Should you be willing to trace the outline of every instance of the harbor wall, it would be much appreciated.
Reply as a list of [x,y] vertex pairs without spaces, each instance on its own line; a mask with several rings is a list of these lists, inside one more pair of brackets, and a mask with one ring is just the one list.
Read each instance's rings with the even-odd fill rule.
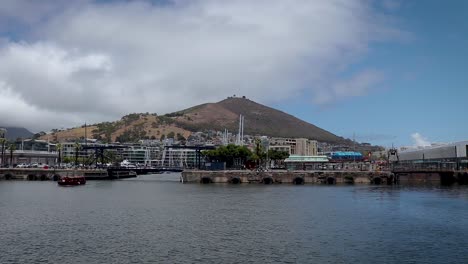
[[325,183],[329,184],[350,183],[359,183],[368,184],[372,183],[379,184],[390,184],[397,183],[393,173],[378,171],[373,172],[367,171],[267,171],[261,172],[246,170],[205,171],[199,170],[187,170],[182,172],[181,181],[188,183],[256,183],[271,184],[275,183],[298,184],[310,184]]
[[73,176],[83,176],[87,179],[108,179],[109,177],[107,170],[87,170],[53,169],[30,168],[0,168],[0,180],[56,180],[60,177]]

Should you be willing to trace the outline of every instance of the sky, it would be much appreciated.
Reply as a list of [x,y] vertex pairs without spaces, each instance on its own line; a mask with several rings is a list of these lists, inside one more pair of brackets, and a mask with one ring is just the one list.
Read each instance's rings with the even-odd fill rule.
[[2,0],[0,7],[0,125],[25,127],[35,132],[115,120],[128,113],[148,112],[162,114],[209,102],[216,102],[233,95],[239,95],[286,112],[343,137],[385,146],[426,145],[436,142],[450,142],[468,139],[468,123],[465,119],[468,94],[468,18],[468,2],[463,0],[440,1],[434,0],[234,0],[230,1],[208,0],[143,0],[139,1],[109,0],[46,0],[40,1],[18,0]]

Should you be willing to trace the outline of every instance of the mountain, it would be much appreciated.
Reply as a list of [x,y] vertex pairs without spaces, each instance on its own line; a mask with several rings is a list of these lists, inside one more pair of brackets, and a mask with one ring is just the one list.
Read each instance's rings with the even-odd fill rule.
[[244,134],[255,135],[262,135],[280,137],[291,137],[315,139],[319,141],[335,143],[344,141],[344,139],[333,134],[323,129],[299,119],[291,115],[264,105],[255,102],[245,98],[231,97],[216,103],[210,103],[200,105],[167,115],[173,117],[177,124],[183,128],[192,131],[201,131],[209,128],[222,131],[225,128],[232,132],[238,132],[239,116],[241,113],[244,117]]
[[6,137],[9,140],[15,140],[18,138],[29,138],[33,136],[33,133],[26,129],[27,128],[17,127],[4,127],[0,126],[1,128],[5,128],[7,130]]
[[[148,114],[131,114],[124,116],[121,120],[96,124],[87,127],[86,132],[84,127],[75,128],[62,131],[53,130],[51,141],[68,141],[83,138],[86,133],[88,138],[95,138],[110,142],[112,141],[129,142],[144,138],[153,139],[158,139],[166,137],[188,138],[192,132],[212,130],[222,131],[226,129],[234,133],[238,132],[239,114],[244,115],[244,134],[273,136],[278,137],[302,137],[330,143],[341,143],[346,142],[344,139],[316,126],[306,122],[286,113],[244,98],[231,97],[216,103],[207,103],[164,115]],[[49,135],[41,137],[45,139]]]

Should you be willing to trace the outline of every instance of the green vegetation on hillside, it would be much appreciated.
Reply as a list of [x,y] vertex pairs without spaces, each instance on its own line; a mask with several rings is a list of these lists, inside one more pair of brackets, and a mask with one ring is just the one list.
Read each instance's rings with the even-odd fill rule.
[[124,131],[121,135],[116,138],[116,141],[119,142],[123,143],[130,142],[137,142],[138,140],[145,139],[149,139],[146,132],[143,127],[143,123],[139,125],[135,126],[134,127]]
[[119,127],[119,123],[117,122],[105,122],[97,124],[96,123],[97,129],[92,130],[92,134],[93,138],[109,143],[112,141],[111,136]]

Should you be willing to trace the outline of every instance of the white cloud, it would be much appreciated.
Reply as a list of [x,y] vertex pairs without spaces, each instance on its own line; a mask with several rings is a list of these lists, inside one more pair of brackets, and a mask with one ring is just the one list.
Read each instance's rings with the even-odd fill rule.
[[318,95],[314,99],[315,104],[328,104],[335,101],[351,97],[362,96],[367,94],[379,84],[383,81],[384,77],[383,73],[375,70],[367,69],[356,74],[350,78],[346,80],[338,80],[330,83],[328,89],[319,90]]
[[411,136],[413,140],[414,145],[417,147],[421,147],[430,146],[431,144],[427,139],[420,134],[416,132],[417,133],[413,133]]
[[381,3],[384,8],[390,11],[395,11],[399,9],[401,7],[402,3],[400,0],[382,0],[382,2]]
[[[398,34],[368,1],[326,0],[252,1],[179,0],[167,5],[153,5],[144,1],[139,1],[98,4],[85,1],[56,13],[47,10],[47,20],[35,27],[27,40],[19,43],[9,41],[0,45],[0,79],[13,93],[6,93],[4,87],[1,100],[9,100],[4,96],[12,96],[25,107],[42,111],[49,127],[77,125],[76,120],[91,122],[114,119],[130,112],[167,112],[209,101],[216,101],[234,93],[267,103],[282,100],[308,92],[317,98],[312,101],[320,104],[366,94],[383,79],[383,73],[375,70],[363,70],[345,80],[339,79],[339,73],[365,53],[372,42],[386,40]],[[0,106],[0,120],[11,120],[12,124],[41,129],[45,127],[30,119],[6,117],[5,106]],[[63,125],[53,117],[57,115],[64,117]]]

